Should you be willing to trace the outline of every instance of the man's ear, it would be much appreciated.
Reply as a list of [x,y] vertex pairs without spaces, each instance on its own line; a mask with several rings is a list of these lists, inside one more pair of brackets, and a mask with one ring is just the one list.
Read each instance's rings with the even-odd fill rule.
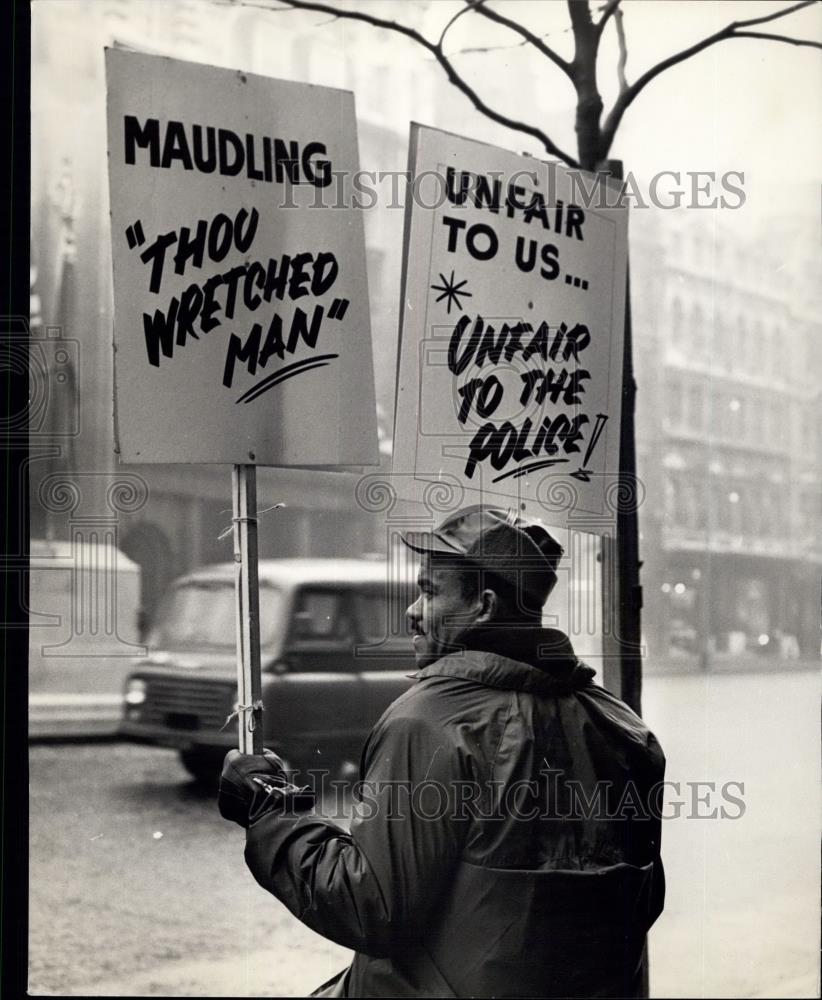
[[475,626],[489,623],[497,617],[500,602],[497,594],[492,589],[486,589],[481,591],[478,597],[479,611],[474,621]]

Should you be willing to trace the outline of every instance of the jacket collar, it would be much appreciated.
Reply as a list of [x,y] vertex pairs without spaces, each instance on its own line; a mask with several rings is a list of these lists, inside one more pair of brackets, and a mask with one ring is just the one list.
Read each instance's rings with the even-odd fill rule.
[[464,649],[444,656],[411,676],[419,680],[435,676],[455,677],[492,687],[555,694],[568,694],[590,684],[596,672],[578,660],[568,637],[558,630],[545,628],[517,628],[507,627],[491,628],[487,627],[470,629],[460,638]]

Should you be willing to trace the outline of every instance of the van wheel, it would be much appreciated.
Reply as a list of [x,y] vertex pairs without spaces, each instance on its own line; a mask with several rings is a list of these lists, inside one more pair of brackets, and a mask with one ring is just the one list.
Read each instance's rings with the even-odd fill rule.
[[216,755],[193,750],[184,750],[179,752],[179,759],[188,774],[198,782],[204,785],[218,785],[224,755]]

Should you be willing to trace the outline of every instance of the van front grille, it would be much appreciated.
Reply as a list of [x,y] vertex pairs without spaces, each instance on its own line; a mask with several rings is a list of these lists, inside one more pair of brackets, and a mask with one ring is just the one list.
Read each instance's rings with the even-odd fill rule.
[[166,725],[176,729],[196,730],[200,729],[207,730],[220,729],[233,709],[236,698],[236,688],[229,683],[181,678],[151,678],[145,678],[147,686],[146,700],[143,706],[142,717],[143,722]]

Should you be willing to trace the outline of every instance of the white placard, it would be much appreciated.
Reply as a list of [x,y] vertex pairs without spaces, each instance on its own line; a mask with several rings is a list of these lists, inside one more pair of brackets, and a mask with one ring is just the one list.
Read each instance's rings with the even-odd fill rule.
[[121,50],[106,51],[108,99],[109,161],[115,305],[115,435],[121,461],[323,466],[377,464],[378,453],[363,221],[344,191],[359,167],[353,94]]
[[412,127],[410,169],[414,181],[411,207],[407,220],[403,283],[404,293],[395,432],[393,483],[401,497],[420,500],[431,482],[451,485],[462,503],[516,506],[562,527],[571,514],[600,516],[615,508],[605,495],[615,488],[618,461],[627,250],[627,208],[618,205],[618,192],[595,178],[416,124]]

